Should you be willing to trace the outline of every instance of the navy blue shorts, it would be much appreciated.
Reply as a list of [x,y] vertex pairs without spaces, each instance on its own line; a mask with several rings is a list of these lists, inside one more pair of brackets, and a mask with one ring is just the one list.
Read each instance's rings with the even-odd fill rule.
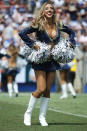
[[17,68],[8,68],[6,71],[7,76],[8,75],[12,75],[11,76],[13,75],[14,76],[18,75],[16,74],[20,72],[19,71]]
[[32,68],[35,70],[39,70],[48,72],[55,71],[61,69],[61,66],[53,60],[52,61],[44,62],[46,63],[38,64],[32,63]]

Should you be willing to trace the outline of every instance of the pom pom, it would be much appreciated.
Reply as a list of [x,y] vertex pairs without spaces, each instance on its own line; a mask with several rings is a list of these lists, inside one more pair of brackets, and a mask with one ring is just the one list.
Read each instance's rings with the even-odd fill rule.
[[59,63],[65,63],[63,64],[71,62],[75,56],[75,50],[74,49],[70,47],[70,43],[69,39],[65,39],[61,37],[60,40],[57,45],[56,44],[52,50],[53,59]]
[[31,53],[32,52],[31,48],[27,45],[25,43],[23,47],[21,47],[19,54],[23,56],[27,59],[27,58]]
[[22,55],[26,57],[26,59],[32,62],[37,63],[37,64],[46,62],[49,58],[50,56],[50,50],[51,46],[46,44],[47,43],[43,43],[38,41],[37,40],[36,45],[38,45],[40,48],[38,51],[29,47],[25,44],[21,52]]

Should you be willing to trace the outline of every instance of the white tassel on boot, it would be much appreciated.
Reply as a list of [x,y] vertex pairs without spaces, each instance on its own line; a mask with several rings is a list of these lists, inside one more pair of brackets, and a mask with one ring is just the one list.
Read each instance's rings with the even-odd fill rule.
[[76,94],[72,84],[70,83],[66,84],[68,85],[68,88],[71,93],[73,97],[76,97]]
[[13,91],[12,87],[12,83],[8,83],[7,85],[9,97],[12,97],[12,93]]
[[42,97],[41,100],[40,108],[40,112],[39,119],[41,126],[48,126],[48,123],[46,121],[46,112],[48,107],[49,99],[51,98]]
[[32,112],[34,108],[38,98],[36,98],[32,95],[31,95],[28,106],[27,110],[24,115],[24,123],[26,126],[30,126],[31,124],[31,120]]
[[66,83],[61,86],[62,90],[62,97],[61,95],[60,99],[64,99],[68,97],[67,92],[67,87]]
[[17,98],[18,96],[18,85],[15,81],[13,84],[13,88],[16,95]]

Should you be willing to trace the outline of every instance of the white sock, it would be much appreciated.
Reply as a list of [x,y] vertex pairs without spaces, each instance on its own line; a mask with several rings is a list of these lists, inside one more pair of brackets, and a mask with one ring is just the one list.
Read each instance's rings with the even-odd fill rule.
[[62,90],[62,96],[67,97],[68,96],[67,91],[67,87],[66,83],[61,86]]
[[28,107],[26,111],[28,113],[32,114],[32,112],[37,102],[38,98],[37,98],[32,95],[31,96],[29,102]]
[[32,94],[29,101],[28,107],[24,115],[24,123],[26,126],[30,126],[31,124],[31,120],[32,112],[36,104],[38,98],[35,98]]
[[66,84],[68,85],[68,88],[72,95],[75,96],[76,96],[76,94],[72,84],[70,83]]
[[15,93],[18,94],[18,85],[15,81],[13,84],[13,88]]
[[46,121],[46,114],[48,107],[48,105],[50,98],[42,97],[41,100],[40,108],[40,112],[39,119],[42,126],[48,126],[48,123]]
[[9,96],[10,97],[12,97],[12,93],[13,91],[12,87],[12,83],[8,83],[7,85]]

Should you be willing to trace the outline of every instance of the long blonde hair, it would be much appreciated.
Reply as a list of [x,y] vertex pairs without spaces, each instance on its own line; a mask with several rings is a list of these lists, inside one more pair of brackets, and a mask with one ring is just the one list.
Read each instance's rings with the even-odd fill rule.
[[8,47],[8,54],[12,57],[16,58],[18,55],[18,50],[16,46],[12,44]]
[[53,6],[54,14],[53,12],[52,23],[56,25],[57,25],[56,12],[55,8],[54,7],[52,2],[50,1],[46,2],[45,2],[41,8],[39,14],[32,23],[31,27],[32,26],[35,27],[39,27],[39,30],[44,30],[47,22],[47,20],[45,16],[44,11],[46,5],[49,4]]

